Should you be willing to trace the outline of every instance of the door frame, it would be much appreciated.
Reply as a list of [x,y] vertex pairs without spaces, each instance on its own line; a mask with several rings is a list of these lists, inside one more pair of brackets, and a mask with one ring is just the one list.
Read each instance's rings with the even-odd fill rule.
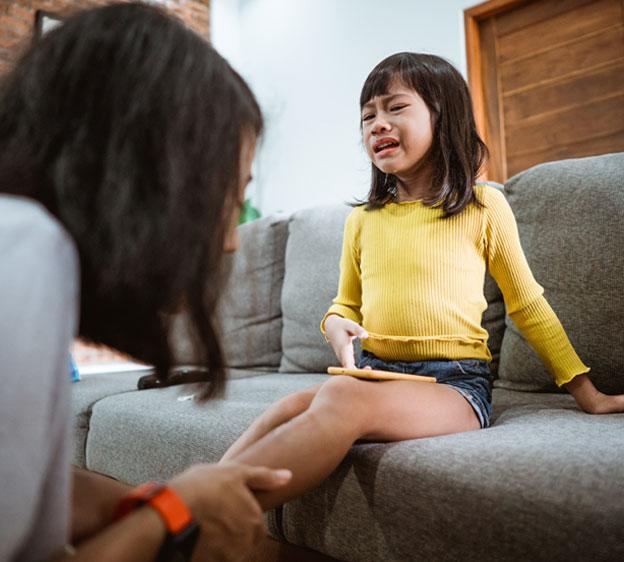
[[[532,2],[534,0],[489,0],[464,10],[464,21],[468,82],[472,99],[474,113],[478,131],[490,151],[490,157],[481,174],[481,178],[501,182],[507,178],[503,120],[495,56],[494,29],[487,23],[492,17]],[[492,88],[491,84],[496,84],[496,88]]]

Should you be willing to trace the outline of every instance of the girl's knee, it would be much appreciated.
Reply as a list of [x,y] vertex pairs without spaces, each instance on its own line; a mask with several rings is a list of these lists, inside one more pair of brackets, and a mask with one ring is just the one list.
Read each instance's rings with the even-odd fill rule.
[[289,419],[298,415],[307,410],[312,400],[312,397],[309,392],[303,391],[288,395],[282,398],[276,403],[276,407],[280,415]]
[[314,402],[326,409],[333,409],[342,412],[351,412],[352,406],[361,405],[362,385],[367,384],[349,376],[335,376],[324,383],[317,394],[318,399]]

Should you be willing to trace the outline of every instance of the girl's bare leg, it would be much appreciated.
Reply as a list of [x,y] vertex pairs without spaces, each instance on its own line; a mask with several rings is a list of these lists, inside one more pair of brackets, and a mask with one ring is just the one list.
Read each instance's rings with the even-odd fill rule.
[[278,426],[283,424],[307,410],[316,394],[322,385],[321,384],[287,396],[279,400],[271,406],[247,428],[243,434],[233,443],[220,460],[222,462],[231,460],[254,443]]
[[356,440],[395,441],[440,435],[478,429],[480,425],[475,413],[463,396],[449,386],[419,382],[390,381],[386,382],[367,382],[344,376],[328,379],[315,394],[308,408],[300,414],[276,427],[236,454],[231,455],[229,459],[248,464],[291,469],[294,477],[288,486],[272,492],[258,492],[256,496],[265,510],[274,507],[301,495],[316,486],[336,468]]

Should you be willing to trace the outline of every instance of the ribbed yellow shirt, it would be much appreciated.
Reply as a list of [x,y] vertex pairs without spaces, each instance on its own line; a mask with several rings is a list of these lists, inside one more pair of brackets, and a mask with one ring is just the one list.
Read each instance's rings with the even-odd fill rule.
[[441,206],[429,207],[418,201],[386,204],[383,208],[367,212],[363,206],[354,209],[345,223],[338,293],[321,324],[321,331],[328,315],[336,314],[361,324],[370,336],[362,341],[362,347],[384,360],[416,361],[420,360],[473,358],[491,360],[491,354],[487,346],[488,333],[481,325],[482,315],[487,306],[483,291],[486,266],[501,289],[509,316],[541,358],[559,387],[578,375],[589,371],[575,352],[559,320],[543,296],[543,289],[534,278],[522,249],[513,212],[501,191],[491,186],[477,185],[474,192],[486,208],[471,205],[458,215],[444,220]]

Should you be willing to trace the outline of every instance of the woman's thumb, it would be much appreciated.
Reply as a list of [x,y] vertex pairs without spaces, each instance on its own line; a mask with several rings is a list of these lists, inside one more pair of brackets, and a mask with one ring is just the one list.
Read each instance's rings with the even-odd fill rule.
[[250,489],[259,491],[262,490],[268,491],[278,488],[288,483],[292,478],[292,472],[287,469],[273,469],[265,467],[250,467],[246,480],[246,483]]

